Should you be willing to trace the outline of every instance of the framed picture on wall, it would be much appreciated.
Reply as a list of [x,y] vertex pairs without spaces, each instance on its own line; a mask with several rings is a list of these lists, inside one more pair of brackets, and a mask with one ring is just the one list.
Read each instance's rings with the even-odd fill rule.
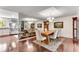
[[63,28],[63,22],[54,22],[54,28]]
[[42,23],[38,23],[37,26],[37,28],[42,28]]
[[35,23],[31,23],[31,28],[35,28]]

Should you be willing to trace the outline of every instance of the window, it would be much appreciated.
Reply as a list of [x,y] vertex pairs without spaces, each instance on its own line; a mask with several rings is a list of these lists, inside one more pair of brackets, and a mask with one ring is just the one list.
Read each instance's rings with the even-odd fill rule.
[[1,20],[0,21],[0,28],[6,27],[5,26],[5,21]]

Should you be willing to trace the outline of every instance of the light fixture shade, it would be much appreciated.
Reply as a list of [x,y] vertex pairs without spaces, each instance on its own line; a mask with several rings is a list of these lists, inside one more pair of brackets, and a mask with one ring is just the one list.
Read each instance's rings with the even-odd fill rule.
[[52,21],[54,18],[55,17],[52,17]]
[[46,19],[50,22],[53,22],[54,18],[55,17],[49,17]]

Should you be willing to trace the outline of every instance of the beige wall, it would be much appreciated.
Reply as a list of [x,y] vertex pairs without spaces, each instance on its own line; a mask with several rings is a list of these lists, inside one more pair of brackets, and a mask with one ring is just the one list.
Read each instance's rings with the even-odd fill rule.
[[[63,28],[61,30],[61,36],[71,38],[73,38],[73,31],[72,18],[74,16],[66,16],[68,17],[63,17],[57,18],[53,21],[56,22],[63,22]],[[55,30],[56,30],[56,28],[52,28]]]

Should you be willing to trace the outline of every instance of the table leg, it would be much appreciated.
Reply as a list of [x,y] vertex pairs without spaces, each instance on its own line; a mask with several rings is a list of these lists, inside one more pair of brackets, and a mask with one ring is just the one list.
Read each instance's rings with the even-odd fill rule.
[[48,44],[49,44],[48,36],[46,36],[46,38],[45,43]]

